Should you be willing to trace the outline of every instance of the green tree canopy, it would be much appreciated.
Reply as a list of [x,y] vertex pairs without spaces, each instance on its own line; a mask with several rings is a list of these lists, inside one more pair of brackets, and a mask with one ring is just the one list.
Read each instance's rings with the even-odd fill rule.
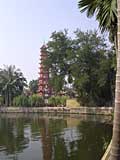
[[68,37],[68,33],[67,30],[62,31],[58,32],[53,32],[50,38],[50,40],[47,44],[48,57],[46,61],[45,62],[46,66],[49,68],[50,76],[50,84],[52,85],[55,92],[59,92],[63,88],[66,83],[66,81],[65,77],[70,75],[70,71],[68,69],[71,63],[71,60],[73,56],[72,47],[72,42],[70,37]]
[[78,96],[78,99],[82,105],[98,106],[107,105],[111,105],[113,101],[114,97],[115,65],[115,51],[108,46],[103,36],[98,36],[97,31],[91,31],[83,32],[78,29],[74,33],[74,38],[70,38],[67,31],[53,32],[50,40],[48,43],[47,48],[47,52],[48,56],[45,62],[45,66],[49,68],[50,74],[50,83],[52,87],[55,91],[57,93],[63,89],[70,84],[71,84],[72,89],[76,91]]
[[0,71],[0,92],[1,94],[4,98],[6,106],[12,105],[13,96],[14,97],[18,95],[22,94],[24,86],[26,86],[26,81],[25,76],[24,78],[22,71],[21,73],[20,69],[16,69],[16,67],[11,65],[9,66],[4,66],[4,68],[1,68]]
[[114,89],[115,75],[114,60],[115,54],[114,50],[108,49],[107,50],[108,47],[105,41],[104,37],[99,37],[96,31],[80,32],[82,31],[78,30],[75,33],[76,37],[75,42],[75,49],[76,55],[75,60],[71,67],[72,71],[72,74],[74,78],[74,86],[78,94],[78,98],[82,105],[93,106],[112,105],[112,102],[114,98]]

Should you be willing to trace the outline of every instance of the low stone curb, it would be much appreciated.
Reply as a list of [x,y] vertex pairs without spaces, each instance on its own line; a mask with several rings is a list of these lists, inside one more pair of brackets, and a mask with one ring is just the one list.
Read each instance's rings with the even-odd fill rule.
[[59,113],[68,113],[73,114],[71,113],[78,114],[91,114],[106,115],[111,115],[113,112],[113,107],[81,107],[77,108],[61,107],[36,107],[32,108],[24,107],[1,107],[0,109],[0,113],[56,113],[54,112]]

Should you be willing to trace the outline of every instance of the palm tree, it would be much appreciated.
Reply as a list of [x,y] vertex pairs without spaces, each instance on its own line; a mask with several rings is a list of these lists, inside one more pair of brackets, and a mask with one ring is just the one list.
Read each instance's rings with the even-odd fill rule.
[[114,118],[113,129],[113,133],[112,142],[111,151],[110,160],[119,160],[120,158],[120,0],[117,0],[118,12],[118,49],[117,64],[116,82],[115,100]]
[[[81,0],[79,2],[79,7],[83,13],[83,11],[87,11],[87,16],[90,17],[96,14],[96,18],[99,22],[100,29],[103,31],[109,31],[110,34],[115,35],[114,38],[114,40],[116,40],[117,58],[117,67],[116,80],[115,99],[114,119],[113,128],[112,146],[111,147],[110,160],[120,160],[120,0]],[[118,8],[118,12],[117,11],[117,6]],[[118,14],[118,18],[117,19],[117,14]],[[117,22],[118,20],[118,24],[117,26]],[[118,33],[117,31],[118,28]]]
[[5,105],[8,106],[12,104],[12,101],[13,97],[18,95],[22,93],[23,89],[23,88],[26,84],[26,80],[23,76],[22,72],[18,69],[15,68],[15,66],[11,66],[11,65],[9,66],[4,66],[4,69],[0,69],[0,91],[1,95],[3,95],[5,101]]
[[99,22],[99,26],[102,32],[107,31],[109,32],[109,35],[112,40],[114,40],[116,48],[117,50],[117,42],[116,44],[117,40],[117,4],[116,0],[79,0],[78,5],[79,7],[81,12],[82,12],[86,11],[87,13],[87,17],[91,17],[95,15],[96,16],[96,20]]

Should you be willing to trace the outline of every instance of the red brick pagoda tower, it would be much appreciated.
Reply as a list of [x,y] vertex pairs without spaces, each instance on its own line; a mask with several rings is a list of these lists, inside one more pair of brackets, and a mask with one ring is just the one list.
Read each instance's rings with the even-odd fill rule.
[[45,97],[46,98],[50,96],[51,94],[51,90],[48,83],[49,77],[49,72],[45,67],[43,64],[43,61],[47,58],[47,54],[46,47],[44,44],[40,49],[40,66],[39,70],[40,68],[39,76],[38,87],[38,91],[39,95]]

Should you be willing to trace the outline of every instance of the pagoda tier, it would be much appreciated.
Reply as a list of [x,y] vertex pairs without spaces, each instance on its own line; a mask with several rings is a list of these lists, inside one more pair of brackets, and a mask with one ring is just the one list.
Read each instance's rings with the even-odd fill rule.
[[49,80],[49,70],[46,69],[43,63],[43,62],[47,57],[46,47],[44,44],[41,48],[40,53],[40,61],[39,65],[40,63],[39,72],[39,76],[38,87],[38,91],[39,95],[46,97],[49,97],[51,94],[51,89],[48,82]]

